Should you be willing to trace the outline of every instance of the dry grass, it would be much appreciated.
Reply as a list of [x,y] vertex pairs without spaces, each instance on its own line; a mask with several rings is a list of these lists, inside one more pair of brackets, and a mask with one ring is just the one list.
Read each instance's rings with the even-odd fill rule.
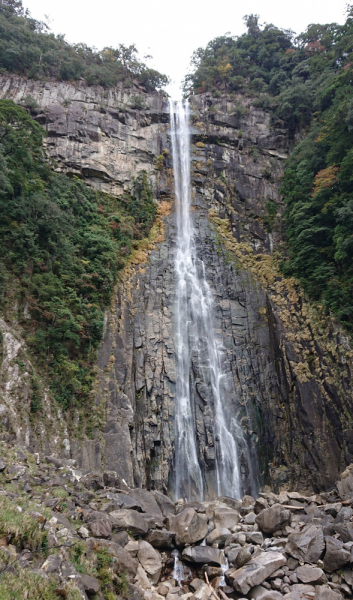
[[[58,600],[59,596],[56,592],[56,585],[54,581],[40,576],[26,569],[22,569],[17,575],[5,572],[0,579],[0,596],[1,600]],[[70,583],[65,590],[65,596],[66,600],[83,600],[78,590],[74,588]]]
[[[19,548],[28,548],[33,550],[42,546],[46,536],[46,532],[41,530],[41,526],[34,517],[32,517],[29,511],[35,511],[35,507],[28,504],[28,500],[24,506],[24,501],[19,501],[17,505],[4,496],[0,498],[0,537],[5,538],[7,542],[12,544]],[[40,510],[43,516],[49,516],[47,511]],[[19,512],[19,507],[23,511]]]

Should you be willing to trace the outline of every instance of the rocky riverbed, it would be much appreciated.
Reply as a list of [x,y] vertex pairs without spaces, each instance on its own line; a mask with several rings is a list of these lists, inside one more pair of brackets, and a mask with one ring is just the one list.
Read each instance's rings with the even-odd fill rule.
[[342,600],[353,596],[353,468],[345,471],[331,491],[309,497],[294,491],[275,494],[267,487],[255,498],[248,495],[239,500],[223,497],[213,501],[188,503],[181,499],[175,503],[159,492],[129,487],[116,472],[84,473],[77,469],[74,461],[41,456],[1,443],[0,508],[0,589],[3,582],[14,576],[45,580],[63,597],[101,600],[117,596],[149,600],[221,600],[242,598],[268,600]]

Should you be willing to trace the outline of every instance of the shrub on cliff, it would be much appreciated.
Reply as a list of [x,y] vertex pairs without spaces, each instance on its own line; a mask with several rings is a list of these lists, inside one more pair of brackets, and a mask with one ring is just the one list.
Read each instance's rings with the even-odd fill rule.
[[[154,220],[156,209],[147,175],[144,171],[138,177],[133,192],[120,201],[90,188],[77,178],[70,179],[63,175],[52,172],[44,159],[42,148],[43,129],[20,107],[10,101],[0,100],[0,234],[2,242],[0,249],[0,307],[5,314],[10,314],[14,303],[27,306],[31,316],[30,321],[24,314],[20,321],[26,330],[28,342],[37,356],[39,364],[48,372],[52,391],[64,407],[83,402],[91,388],[91,370],[103,329],[103,312],[109,303],[118,272],[124,265],[132,249],[132,242],[147,235]],[[16,298],[12,295],[17,286]]]

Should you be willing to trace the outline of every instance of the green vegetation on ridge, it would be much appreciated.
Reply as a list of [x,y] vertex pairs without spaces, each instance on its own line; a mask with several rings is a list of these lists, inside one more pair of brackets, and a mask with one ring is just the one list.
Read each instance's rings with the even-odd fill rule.
[[[293,32],[282,30],[270,24],[261,29],[256,14],[245,17],[249,32],[239,37],[222,36],[211,41],[206,48],[197,50],[193,58],[194,72],[186,77],[185,89],[200,92],[209,91],[216,95],[242,93],[255,99],[254,104],[270,112],[274,123],[282,124],[287,128],[289,140],[294,149],[287,162],[281,190],[286,204],[285,219],[288,257],[282,263],[284,274],[296,276],[312,299],[323,304],[326,312],[332,312],[349,330],[353,327],[353,7],[349,5],[345,24],[310,25],[306,32],[295,38]],[[302,141],[295,146],[298,132]]]
[[[95,352],[101,339],[103,328],[103,311],[108,306],[119,269],[123,267],[135,244],[148,234],[156,214],[156,207],[146,172],[140,172],[134,183],[132,195],[127,194],[120,200],[93,190],[76,178],[70,179],[64,175],[54,173],[45,162],[42,147],[43,129],[24,110],[11,101],[0,100],[0,308],[5,315],[17,301],[29,311],[30,319],[24,313],[21,323],[26,332],[28,343],[48,375],[53,393],[62,406],[67,407],[83,402],[91,388]],[[32,398],[32,409],[35,413],[41,408],[38,394]]]
[[64,36],[51,33],[45,23],[36,21],[23,7],[22,0],[3,0],[0,4],[0,71],[8,71],[36,79],[54,78],[60,80],[78,80],[82,78],[90,85],[98,84],[107,87],[113,86],[121,82],[128,88],[136,81],[147,90],[160,89],[168,83],[168,78],[157,71],[148,67],[137,58],[137,50],[135,45],[125,46],[121,44],[116,48],[107,47],[100,51],[90,48],[84,43],[72,45],[65,41]]

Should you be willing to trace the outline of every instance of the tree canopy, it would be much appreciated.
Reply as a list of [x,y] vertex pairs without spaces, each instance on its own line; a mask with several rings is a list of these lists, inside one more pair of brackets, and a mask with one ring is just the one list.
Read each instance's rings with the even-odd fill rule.
[[162,88],[168,83],[168,77],[149,67],[138,59],[136,46],[119,44],[117,48],[107,47],[100,51],[91,48],[85,44],[69,44],[62,35],[55,35],[51,33],[46,23],[33,19],[28,11],[23,8],[22,0],[2,0],[0,4],[0,70],[12,72],[36,79],[54,78],[60,80],[78,80],[82,78],[90,85],[98,84],[107,87],[111,87],[121,82],[127,86],[131,86],[134,81],[149,91]]
[[[324,306],[325,310],[336,315],[347,328],[353,329],[353,6],[348,6],[345,24],[311,24],[305,32],[294,38],[293,32],[280,29],[271,24],[260,26],[258,15],[245,16],[248,32],[239,37],[224,36],[214,39],[203,49],[198,49],[193,56],[194,71],[186,77],[185,90],[199,92],[210,91],[215,94],[240,92],[251,96],[254,104],[267,110],[286,127],[293,150],[287,162],[281,189],[285,203],[286,257],[282,262],[283,273],[298,277],[310,297]],[[296,145],[297,133],[302,141]]]

